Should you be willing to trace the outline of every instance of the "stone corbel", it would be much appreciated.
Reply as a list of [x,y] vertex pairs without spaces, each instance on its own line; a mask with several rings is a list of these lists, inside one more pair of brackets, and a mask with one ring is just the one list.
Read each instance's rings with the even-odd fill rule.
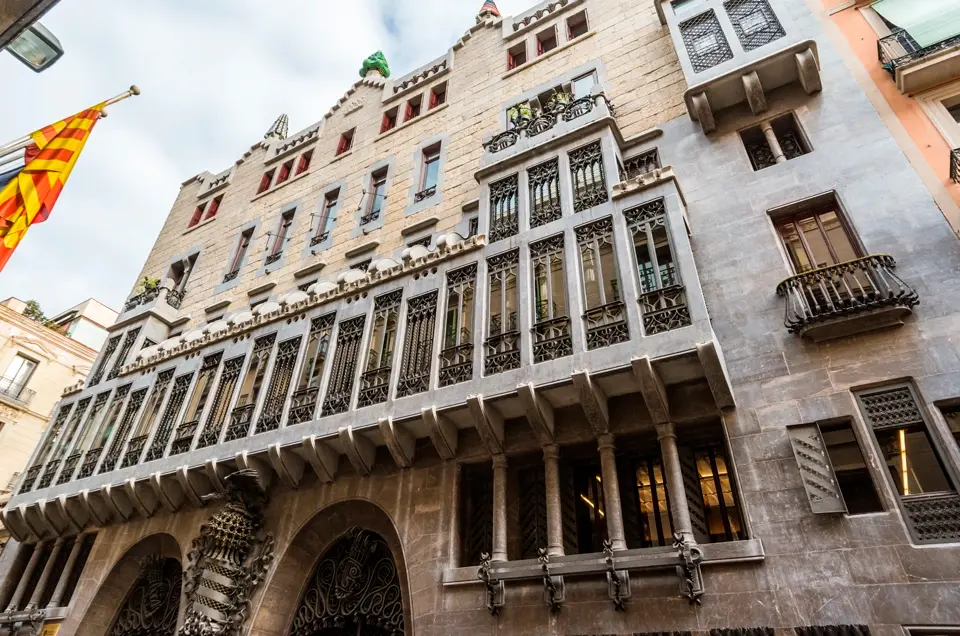
[[303,458],[292,449],[285,449],[279,444],[273,444],[269,446],[268,453],[269,460],[272,467],[278,475],[281,481],[286,487],[294,489],[298,488],[305,470],[306,463]]
[[741,76],[742,82],[747,101],[752,113],[758,115],[767,110],[767,102],[764,90],[756,70],[753,70]]
[[481,553],[481,564],[477,573],[478,578],[483,582],[486,588],[485,601],[485,605],[490,612],[492,616],[499,616],[500,608],[504,606],[505,592],[505,588],[503,580],[495,579],[490,570],[491,562],[489,553]]
[[56,503],[59,513],[68,523],[74,534],[79,534],[85,528],[89,518],[89,514],[81,503],[75,500],[71,501],[67,495],[61,495],[57,498]]
[[812,49],[808,48],[795,54],[795,59],[800,83],[804,90],[808,95],[822,90],[822,82],[819,69],[816,58]]
[[665,388],[661,379],[653,367],[649,357],[631,360],[634,376],[640,386],[640,390],[652,420],[656,424],[662,424],[670,421],[670,412]]
[[339,459],[339,453],[332,448],[326,443],[314,436],[305,436],[302,441],[302,448],[303,452],[314,471],[321,482],[328,483],[333,482],[336,477]]
[[517,386],[519,397],[523,405],[527,420],[536,435],[542,446],[554,443],[554,413],[552,405],[540,394],[536,390],[532,383]]
[[339,428],[339,439],[345,454],[357,473],[362,476],[367,476],[371,473],[374,466],[376,447],[372,441],[360,434],[354,432],[352,426]]
[[35,534],[40,537],[58,536],[60,533],[51,518],[51,513],[56,514],[53,503],[44,500],[40,500],[37,505],[33,506],[28,512],[33,512],[32,515],[26,514],[25,519]]
[[595,435],[599,436],[609,433],[610,427],[609,411],[607,398],[602,389],[592,381],[589,371],[583,370],[572,374],[573,383],[579,394],[580,404]]
[[239,470],[251,470],[256,472],[262,486],[265,491],[269,489],[272,483],[274,475],[274,471],[267,461],[246,451],[240,451],[235,454],[236,465]]
[[476,428],[486,448],[492,455],[501,454],[503,450],[504,422],[501,414],[494,406],[486,402],[482,395],[471,395],[466,400]]
[[702,578],[701,563],[703,559],[703,553],[695,542],[687,541],[682,535],[675,535],[673,547],[678,549],[678,556],[681,562],[677,567],[677,573],[680,578],[680,594],[689,600],[690,604],[701,604],[701,598],[705,592]]
[[182,487],[175,478],[171,477],[164,478],[159,471],[152,474],[148,479],[148,483],[152,490],[156,498],[166,511],[173,513],[178,511],[182,506],[186,498]]
[[199,508],[204,506],[204,502],[201,494],[197,490],[188,467],[182,466],[176,470],[176,478],[185,496],[193,506]]
[[109,508],[104,504],[102,494],[83,489],[80,494],[80,501],[83,506],[89,513],[91,518],[95,524],[103,526],[108,524],[111,520]]
[[124,521],[129,520],[133,512],[133,507],[126,495],[122,486],[108,485],[101,488],[100,494],[103,501],[113,518],[119,521]]
[[710,341],[706,343],[700,343],[696,345],[698,357],[707,382],[718,408],[722,410],[735,407],[734,397],[720,358],[720,352],[715,341]]
[[549,558],[546,548],[538,548],[539,554],[538,561],[541,565],[543,575],[544,599],[552,613],[559,613],[562,609],[563,604],[565,600],[565,589],[563,577],[558,575],[551,575],[549,568]]
[[205,473],[209,480],[214,492],[218,494],[223,495],[226,491],[226,485],[224,480],[229,472],[228,468],[222,465],[215,458],[205,461],[204,468]]
[[435,406],[422,408],[421,412],[423,419],[429,428],[429,436],[439,456],[444,460],[455,459],[458,441],[458,430],[452,421],[437,412]]
[[130,503],[144,519],[152,516],[157,509],[159,505],[156,495],[152,491],[152,489],[145,490],[137,486],[135,479],[131,478],[126,480],[123,484],[124,491]]
[[699,122],[704,135],[712,132],[716,127],[714,116],[705,91],[692,96],[691,100],[694,113],[694,118]]
[[415,439],[412,434],[398,424],[394,423],[391,417],[386,417],[378,419],[378,427],[388,449],[399,469],[409,468],[413,465],[415,448]]
[[613,601],[616,611],[625,611],[625,601],[631,597],[631,592],[629,572],[626,570],[617,570],[615,566],[615,554],[612,548],[612,543],[608,540],[604,540],[603,545],[603,551],[607,565],[607,571],[606,575],[608,588],[608,596]]

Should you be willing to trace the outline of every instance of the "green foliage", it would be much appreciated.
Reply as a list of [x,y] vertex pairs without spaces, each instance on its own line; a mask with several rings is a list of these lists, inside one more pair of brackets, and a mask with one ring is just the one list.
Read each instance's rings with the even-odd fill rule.
[[39,323],[44,324],[48,323],[48,319],[43,312],[39,304],[36,300],[28,300],[26,303],[26,307],[23,312],[23,315]]
[[360,72],[360,77],[366,77],[367,72],[371,70],[376,70],[385,78],[389,78],[391,73],[386,59],[384,55],[381,51],[377,51],[377,52],[368,57],[363,63]]
[[137,294],[141,294],[154,291],[159,287],[161,281],[157,278],[153,278],[145,276],[138,284],[135,290]]

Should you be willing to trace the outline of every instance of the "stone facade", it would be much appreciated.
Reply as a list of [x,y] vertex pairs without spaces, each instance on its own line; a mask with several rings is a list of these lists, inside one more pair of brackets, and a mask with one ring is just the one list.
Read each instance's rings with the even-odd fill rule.
[[[692,0],[626,6],[612,0],[568,0],[502,19],[488,1],[468,33],[444,56],[401,78],[370,71],[315,125],[287,137],[284,117],[231,170],[187,181],[139,278],[160,282],[135,291],[111,334],[119,349],[102,356],[113,373],[67,394],[3,518],[23,546],[4,555],[0,622],[11,634],[47,623],[64,635],[208,633],[281,634],[457,634],[816,633],[941,633],[960,626],[960,452],[957,239],[825,32],[818,1]],[[176,626],[170,604],[139,604],[138,598],[174,598],[181,569],[185,574]],[[77,580],[75,595],[57,597],[54,580]],[[321,227],[325,200],[336,199],[335,220]],[[419,95],[421,112],[407,123],[408,103]],[[440,157],[436,181],[425,178],[431,157]]]

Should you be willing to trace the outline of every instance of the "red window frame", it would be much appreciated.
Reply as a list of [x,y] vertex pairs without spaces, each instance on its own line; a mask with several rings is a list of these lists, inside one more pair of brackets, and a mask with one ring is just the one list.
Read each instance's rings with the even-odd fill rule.
[[297,165],[296,175],[299,175],[303,173],[308,169],[309,169],[313,154],[313,150],[309,150],[302,155],[299,159],[298,166]]
[[396,127],[398,114],[397,109],[392,109],[384,113],[380,132],[383,133]]
[[217,213],[222,199],[222,195],[211,200],[206,206],[206,213],[204,216],[204,220],[214,217]]
[[263,174],[260,183],[258,187],[257,194],[263,193],[269,189],[271,185],[273,178],[275,170],[271,169]]
[[195,210],[188,224],[188,228],[193,227],[198,224],[200,220],[204,210],[204,206],[200,204]]
[[446,103],[446,94],[447,86],[445,82],[431,89],[430,94],[429,110]]
[[280,166],[275,185],[278,185],[287,181],[289,178],[293,168],[293,160],[291,160],[286,162]]
[[342,134],[337,148],[336,155],[338,156],[345,153],[351,149],[352,147],[353,138],[355,129],[350,129],[350,130]]

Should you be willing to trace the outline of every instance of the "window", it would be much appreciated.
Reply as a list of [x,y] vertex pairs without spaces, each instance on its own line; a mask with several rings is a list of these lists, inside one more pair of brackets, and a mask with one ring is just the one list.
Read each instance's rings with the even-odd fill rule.
[[328,314],[323,316],[312,319],[304,361],[291,402],[290,412],[288,417],[290,425],[312,420],[315,409],[326,358],[329,352],[330,340],[336,314]]
[[269,189],[271,185],[275,170],[270,170],[263,174],[257,190],[257,194],[263,193]]
[[203,213],[204,207],[201,205],[197,206],[188,224],[188,228],[197,225],[201,219]]
[[[642,548],[672,545],[673,537],[671,518],[670,498],[667,491],[661,459],[659,455],[642,457],[617,457],[618,471],[621,478],[617,481],[625,482],[627,489],[621,496],[625,509],[636,511],[630,517],[635,519],[634,524],[624,524],[629,548]],[[602,488],[602,479],[595,475],[597,486]],[[625,497],[630,497],[630,501],[625,501]]]
[[259,417],[255,430],[255,435],[278,429],[282,422],[285,405],[298,358],[302,336],[297,336],[279,343],[271,372],[271,377],[268,385]]
[[352,148],[355,131],[355,127],[342,134],[337,146],[336,157],[347,152]]
[[361,384],[357,407],[359,408],[386,401],[393,354],[395,348],[402,290],[396,290],[375,298],[371,337],[364,372],[361,376]]
[[328,239],[332,224],[335,219],[333,215],[338,205],[340,189],[338,188],[326,193],[322,204],[320,218],[316,229],[316,233],[311,240],[311,246],[324,242]]
[[13,397],[20,397],[23,391],[30,380],[37,366],[37,362],[19,354],[16,354],[8,366],[3,378],[0,381],[0,393]]
[[955,405],[950,407],[946,407],[941,410],[951,433],[958,446],[960,446],[960,406]]
[[410,99],[406,104],[404,122],[409,121],[417,117],[421,114],[422,96],[418,95]]
[[461,553],[460,566],[479,565],[483,553],[490,554],[492,550],[493,504],[493,482],[492,467],[488,464],[468,464],[462,466],[460,476],[460,498],[462,502],[460,519]]
[[563,235],[561,234],[530,244],[530,249],[533,268],[534,312],[534,363],[541,362],[572,354],[572,340],[566,302],[565,273],[563,249]]
[[[185,293],[185,289],[188,281],[199,255],[195,253],[186,258],[171,264],[168,272],[168,276],[173,282],[174,287],[172,291],[181,296]],[[183,298],[176,298],[177,304]]]
[[273,240],[271,250],[266,260],[267,265],[278,260],[282,254],[285,243],[288,239],[289,232],[293,222],[295,210],[289,210],[281,215],[279,226]]
[[598,140],[569,153],[570,168],[574,193],[574,212],[578,213],[606,202],[608,197],[605,181],[601,141]]
[[241,233],[240,238],[230,263],[229,269],[227,273],[224,277],[224,283],[236,278],[242,265],[253,235],[254,228],[250,228]]
[[694,452],[707,529],[711,542],[734,541],[746,538],[739,508],[730,477],[725,449],[722,444],[717,444]]
[[641,293],[644,293],[680,284],[678,274],[671,248],[666,225],[658,219],[653,222],[631,227],[634,239],[634,249],[636,257]]
[[557,39],[556,28],[554,27],[537,34],[536,38],[537,42],[537,51],[538,55],[542,55],[556,48],[557,46]]
[[361,315],[341,322],[338,329],[338,335],[327,392],[322,411],[323,416],[349,411],[356,370],[361,354],[361,346],[366,315]]
[[613,222],[611,216],[593,223],[575,228],[581,261],[581,279],[584,289],[585,310],[584,317],[586,325],[588,350],[607,346],[628,340],[629,336],[624,305],[621,300],[613,242]]
[[485,369],[487,375],[520,367],[520,358],[519,354],[520,338],[517,308],[519,303],[517,281],[519,254],[517,249],[488,258],[488,337],[485,343],[486,354]]
[[727,41],[714,11],[711,9],[679,24],[679,29],[694,72],[700,72],[706,70],[733,58],[733,54]]
[[593,459],[567,464],[571,474],[575,493],[574,505],[576,510],[577,543],[577,552],[581,554],[602,552],[604,542],[607,538],[607,531],[605,515],[606,510],[599,459]]
[[384,167],[372,173],[370,177],[370,186],[366,193],[367,199],[367,211],[360,221],[360,225],[365,225],[379,219],[383,206],[383,202],[386,197],[386,185],[388,169]]
[[473,375],[473,343],[472,332],[474,321],[474,307],[477,267],[476,263],[448,272],[446,276],[447,284],[446,312],[444,324],[444,342],[440,357],[440,386],[447,386],[471,379]]
[[186,423],[198,423],[205,406],[213,385],[214,378],[223,353],[218,353],[205,357],[197,381],[188,403],[184,418]]
[[437,107],[446,103],[447,83],[444,82],[433,87],[430,92],[430,97],[429,108],[432,109]]
[[432,236],[427,236],[425,237],[408,242],[407,247],[411,247],[420,246],[429,249],[432,241]]
[[401,361],[400,377],[397,384],[396,397],[404,397],[428,391],[434,353],[434,344],[437,307],[439,293],[437,289],[408,300],[405,333],[405,341]]
[[768,0],[726,0],[724,6],[735,32],[745,51],[753,50],[785,36],[785,32],[776,15],[770,6]]
[[567,19],[568,40],[572,40],[578,37],[585,35],[588,31],[588,24],[586,11],[582,11]]
[[467,238],[475,236],[479,233],[479,217],[473,217],[468,220],[468,233]]
[[516,45],[508,50],[508,69],[513,69],[519,67],[527,62],[526,45],[525,41]]
[[883,508],[875,488],[866,462],[855,434],[849,421],[819,425],[820,432],[836,477],[837,485],[842,495],[849,514],[859,514],[875,512],[881,512]]
[[422,171],[419,191],[415,196],[415,203],[427,198],[436,193],[439,171],[441,146],[439,143],[424,149],[422,156]]
[[513,175],[490,185],[490,220],[488,234],[490,243],[519,234],[518,203],[518,186],[519,182],[518,175]]
[[256,338],[251,359],[241,382],[240,391],[236,405],[231,413],[230,423],[224,438],[225,442],[246,437],[249,433],[253,412],[263,385],[268,364],[276,337],[276,333]]
[[224,362],[217,388],[209,411],[204,422],[202,431],[197,441],[197,448],[205,448],[218,442],[229,404],[232,399],[233,393],[243,368],[245,357],[241,355],[230,359]]
[[596,72],[592,72],[587,74],[579,76],[572,81],[572,90],[574,98],[580,98],[588,96],[592,93],[593,86],[597,83]]
[[380,132],[383,133],[396,127],[399,107],[393,107],[384,113]]
[[297,166],[296,175],[299,175],[305,172],[309,169],[311,163],[313,152],[313,150],[309,150],[300,156]]
[[775,216],[774,221],[783,246],[787,253],[795,272],[799,273],[852,260],[862,255],[858,245],[853,239],[837,201],[831,193],[802,203],[795,213]]
[[559,219],[562,215],[559,175],[559,159],[555,159],[530,168],[528,172],[528,181],[530,192],[530,228],[541,226]]
[[220,204],[222,200],[222,196],[216,197],[208,203],[204,219],[207,219],[215,217],[218,211]]
[[280,166],[275,185],[278,185],[288,180],[290,176],[293,169],[294,160],[289,160]]
[[812,151],[800,128],[796,118],[792,112],[780,117],[742,131],[740,135],[754,170],[759,170],[799,157]]
[[946,108],[949,114],[950,114],[954,121],[960,124],[960,103]]
[[222,195],[207,202],[200,204],[195,210],[188,225],[188,228],[197,225],[201,220],[205,220],[216,216],[218,210],[222,199]]
[[350,264],[348,268],[366,272],[371,264],[373,259],[366,259],[361,261]]

